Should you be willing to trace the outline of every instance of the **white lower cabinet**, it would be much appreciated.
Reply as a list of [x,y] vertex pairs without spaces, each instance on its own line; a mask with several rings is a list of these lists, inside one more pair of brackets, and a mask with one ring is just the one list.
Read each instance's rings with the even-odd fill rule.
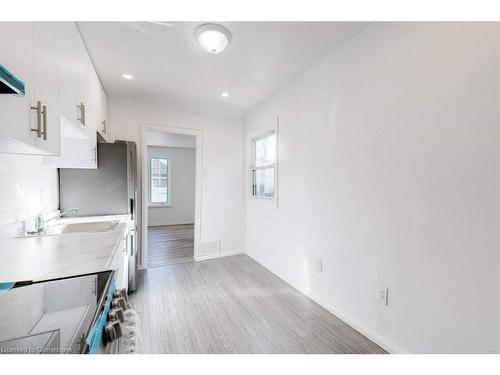
[[128,266],[129,242],[128,238],[130,234],[127,232],[123,237],[120,244],[119,248],[117,249],[112,261],[111,267],[116,273],[116,288],[118,289],[125,288],[128,292]]

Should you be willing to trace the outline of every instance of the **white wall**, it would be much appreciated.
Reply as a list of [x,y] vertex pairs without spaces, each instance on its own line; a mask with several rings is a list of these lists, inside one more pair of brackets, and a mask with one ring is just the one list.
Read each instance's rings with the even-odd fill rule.
[[18,231],[19,227],[19,222],[30,219],[28,225],[32,222],[31,218],[42,212],[47,213],[58,209],[58,186],[57,169],[53,167],[48,167],[43,164],[43,156],[23,155],[0,154],[0,238],[5,236],[10,237]]
[[147,136],[147,146],[173,147],[196,148],[196,136],[192,135],[181,134],[171,133],[152,131],[148,131]]
[[148,209],[148,226],[168,225],[189,224],[194,224],[195,196],[195,180],[196,150],[192,148],[168,147],[162,147],[148,146],[147,152],[149,156],[163,156],[169,158],[170,178],[170,201],[168,206],[150,206]]
[[[250,187],[247,179],[246,248],[250,256],[391,350],[426,353],[433,352],[500,352],[500,253],[499,249],[500,213],[500,24],[393,23],[377,25],[270,98],[245,118],[248,177],[249,143],[252,136],[267,129],[270,119],[279,115],[279,209],[253,202],[249,195]],[[386,307],[375,300],[377,283],[388,285],[390,305]],[[317,272],[314,265],[317,259],[323,259],[323,273]]]
[[202,177],[201,230],[201,241],[216,241],[220,239],[222,253],[238,252],[243,251],[244,230],[244,199],[243,186],[244,182],[243,123],[242,118],[204,114],[192,110],[170,107],[164,103],[143,103],[136,101],[110,97],[108,103],[108,118],[109,122],[108,131],[110,140],[123,139],[135,141],[138,147],[138,155],[141,155],[141,125],[175,127],[197,129],[203,131],[202,160]]

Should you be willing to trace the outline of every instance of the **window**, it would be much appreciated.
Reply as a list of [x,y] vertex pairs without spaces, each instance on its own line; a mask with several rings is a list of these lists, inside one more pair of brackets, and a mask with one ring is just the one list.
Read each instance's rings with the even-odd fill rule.
[[169,172],[170,166],[169,159],[165,157],[150,157],[149,160],[149,202],[153,205],[162,205],[170,203],[170,185]]
[[252,193],[253,197],[266,198],[273,198],[275,194],[276,170],[276,134],[274,131],[264,136],[256,139],[252,140],[253,155],[252,178]]

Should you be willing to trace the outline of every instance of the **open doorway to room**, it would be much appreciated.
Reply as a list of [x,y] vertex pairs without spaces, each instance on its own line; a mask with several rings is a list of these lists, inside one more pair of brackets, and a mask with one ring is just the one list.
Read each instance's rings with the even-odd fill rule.
[[143,178],[144,184],[143,199],[147,208],[144,213],[146,235],[144,241],[143,268],[159,267],[193,260],[195,255],[195,236],[197,181],[197,162],[198,158],[197,147],[198,142],[196,134],[182,133],[163,128],[147,128],[143,143],[143,165],[144,169]]

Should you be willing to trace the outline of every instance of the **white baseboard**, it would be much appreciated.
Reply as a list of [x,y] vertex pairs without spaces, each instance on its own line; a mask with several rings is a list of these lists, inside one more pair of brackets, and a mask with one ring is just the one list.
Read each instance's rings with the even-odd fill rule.
[[196,261],[202,261],[206,260],[213,259],[230,256],[244,254],[244,252],[240,250],[236,250],[238,251],[229,252],[225,252],[221,253],[211,254],[199,256],[195,256],[194,259]]
[[386,351],[391,354],[411,354],[399,346],[386,337],[375,331],[364,327],[358,322],[348,317],[344,313],[337,309],[329,307],[319,301],[309,296],[307,296],[331,313],[350,326],[354,329],[359,332],[382,348]]
[[409,352],[393,342],[388,338],[376,331],[365,327],[358,321],[349,317],[340,310],[333,307],[327,306],[324,302],[319,300],[303,290],[295,286],[283,276],[276,273],[270,269],[262,262],[255,257],[247,253],[244,253],[269,271],[294,288],[298,290],[312,300],[347,324],[354,329],[368,338],[389,353],[394,354],[409,354]]

